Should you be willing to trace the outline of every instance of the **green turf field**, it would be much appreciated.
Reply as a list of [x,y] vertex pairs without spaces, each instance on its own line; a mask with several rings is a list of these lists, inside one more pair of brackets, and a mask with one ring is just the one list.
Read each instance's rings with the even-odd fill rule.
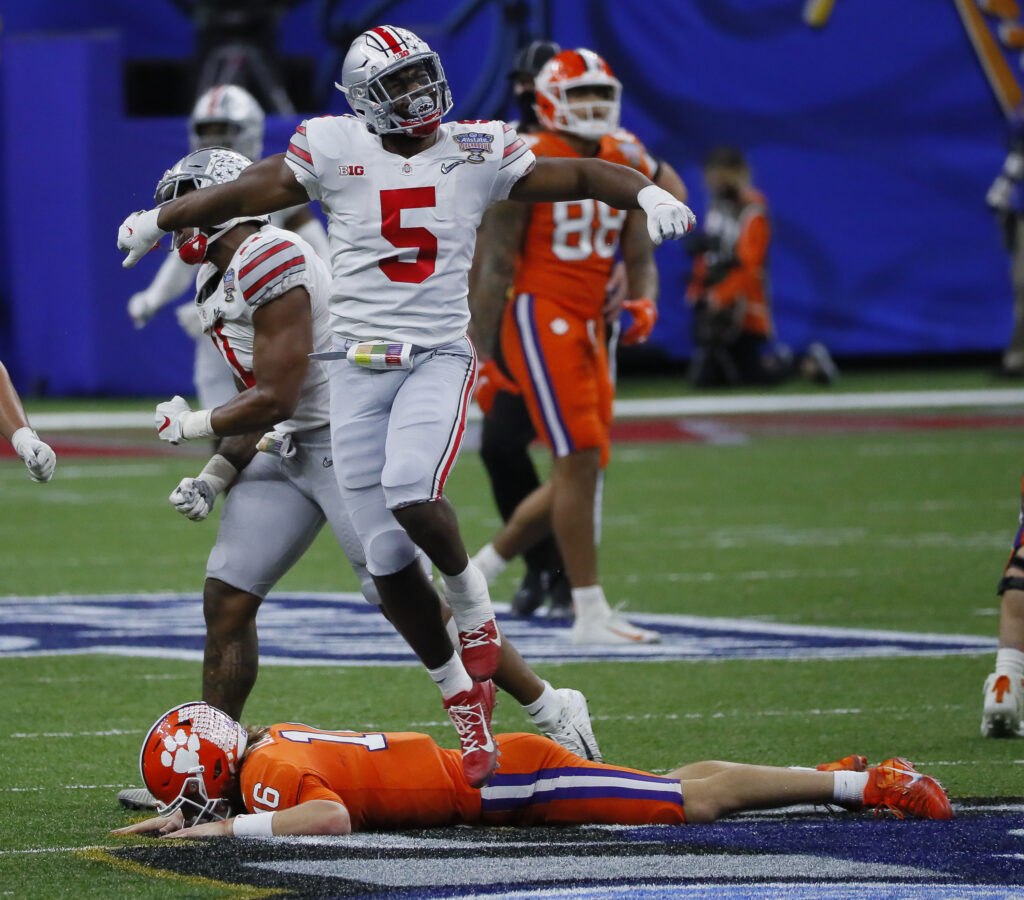
[[[998,609],[994,590],[1015,528],[1024,450],[1019,432],[1001,426],[934,430],[761,434],[744,443],[618,444],[607,476],[601,565],[608,598],[637,610],[879,629],[995,635]],[[727,661],[712,663],[584,663],[538,667],[545,678],[586,691],[606,760],[662,771],[699,757],[800,765],[861,751],[873,759],[900,752],[941,778],[954,797],[1019,795],[1024,744],[980,740],[980,686],[993,661],[988,655],[842,661]],[[224,891],[197,883],[172,885],[61,849],[109,846],[108,829],[127,822],[114,798],[118,786],[138,784],[137,751],[144,732],[158,713],[199,693],[199,664],[103,655],[0,659],[4,701],[0,736],[0,892],[21,896],[219,896]],[[196,456],[178,458],[62,459],[51,485],[29,483],[19,462],[0,461],[0,526],[5,594],[198,591],[215,526],[191,524],[175,514],[165,498],[180,478],[198,470]],[[294,719],[322,726],[400,729],[413,724],[454,747],[453,730],[442,723],[436,690],[417,668],[264,668],[245,713],[252,723]],[[475,550],[498,525],[477,455],[465,453],[449,485],[468,542]],[[355,590],[356,582],[326,533],[279,587],[299,590]],[[496,731],[527,728],[526,717],[507,699],[495,712]],[[497,584],[495,599],[509,599],[521,570],[513,565]]]

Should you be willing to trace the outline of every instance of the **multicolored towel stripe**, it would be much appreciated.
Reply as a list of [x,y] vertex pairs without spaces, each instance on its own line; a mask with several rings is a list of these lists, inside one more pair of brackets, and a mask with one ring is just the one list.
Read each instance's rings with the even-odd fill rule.
[[347,352],[347,357],[351,364],[374,369],[410,368],[412,345],[405,343],[374,343],[368,342],[352,345]]

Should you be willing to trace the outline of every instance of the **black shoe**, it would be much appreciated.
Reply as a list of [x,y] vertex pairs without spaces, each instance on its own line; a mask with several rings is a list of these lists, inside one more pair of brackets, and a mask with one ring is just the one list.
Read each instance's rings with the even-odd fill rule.
[[530,617],[543,604],[546,595],[545,591],[544,578],[545,573],[539,570],[527,570],[525,575],[511,602],[511,610],[514,615],[521,617]]
[[545,615],[549,620],[560,621],[573,621],[574,613],[572,600],[571,587],[563,571],[544,572],[545,589],[549,599],[549,604]]

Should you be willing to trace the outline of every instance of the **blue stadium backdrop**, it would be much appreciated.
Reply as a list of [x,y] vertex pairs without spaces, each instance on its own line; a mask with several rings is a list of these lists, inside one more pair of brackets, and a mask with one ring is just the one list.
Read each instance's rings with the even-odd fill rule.
[[[699,215],[705,204],[698,161],[710,147],[727,142],[745,149],[771,205],[774,227],[771,269],[779,336],[798,349],[814,338],[824,340],[838,355],[913,354],[996,350],[1005,342],[1012,324],[1008,261],[983,197],[1005,153],[1006,125],[951,0],[838,0],[826,26],[813,30],[802,19],[803,0],[650,0],[643,4],[579,0],[515,3],[409,1],[377,4],[381,18],[419,30],[441,53],[455,93],[457,118],[508,113],[503,73],[521,33],[546,31],[565,46],[588,45],[604,55],[626,87],[622,122],[683,173]],[[170,1],[37,0],[5,8],[0,36],[0,348],[20,387],[58,394],[162,394],[190,391],[191,346],[167,309],[144,330],[135,332],[125,312],[126,299],[153,275],[158,254],[126,273],[115,248],[116,227],[127,212],[148,205],[156,179],[185,149],[185,119],[126,118],[121,75],[125,59],[191,56],[192,26]],[[343,112],[343,99],[330,89],[340,57],[323,30],[351,28],[366,5],[308,0],[293,7],[282,21],[281,51],[315,57],[324,112]],[[690,350],[689,318],[681,298],[689,264],[679,245],[659,250],[663,313],[652,342],[668,359],[683,360]],[[266,152],[283,149],[296,120],[270,120]],[[527,13],[525,21],[509,22],[515,8]]]

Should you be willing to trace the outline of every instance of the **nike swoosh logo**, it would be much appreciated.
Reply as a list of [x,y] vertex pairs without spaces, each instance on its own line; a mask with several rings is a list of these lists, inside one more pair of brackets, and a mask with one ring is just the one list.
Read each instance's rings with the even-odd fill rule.
[[134,235],[134,229],[129,226],[125,226],[130,236]]
[[458,160],[441,164],[441,170],[442,174],[447,174],[456,167],[468,161],[464,159]]
[[643,636],[630,634],[617,630],[613,628],[609,628],[610,631],[615,634],[626,639],[637,642],[640,642],[644,640]]
[[166,429],[170,424],[171,420],[166,415],[162,424],[158,426],[158,433],[160,433]]
[[588,744],[579,729],[574,727],[576,734],[579,739],[580,743],[584,750],[587,759],[593,761],[594,757],[592,752]]

